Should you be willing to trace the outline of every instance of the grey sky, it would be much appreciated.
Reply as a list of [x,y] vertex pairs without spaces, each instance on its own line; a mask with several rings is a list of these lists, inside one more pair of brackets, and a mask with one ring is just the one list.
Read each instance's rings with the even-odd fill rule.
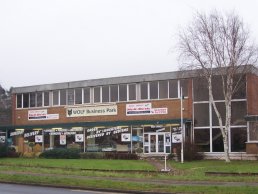
[[176,53],[171,53],[171,49],[174,45],[178,28],[183,26],[189,22],[196,11],[209,11],[215,8],[220,11],[228,11],[235,10],[249,26],[252,32],[252,36],[257,39],[258,35],[258,11],[258,0],[150,0],[34,0],[0,0],[0,64],[1,70],[0,83],[4,88],[50,83],[92,79],[97,78],[140,74],[171,71],[177,70],[178,67]]

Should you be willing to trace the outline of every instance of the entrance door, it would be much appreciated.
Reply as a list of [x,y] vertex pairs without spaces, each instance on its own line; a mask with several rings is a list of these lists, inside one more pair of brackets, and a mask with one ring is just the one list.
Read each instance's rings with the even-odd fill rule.
[[[171,148],[170,137],[170,133],[145,133],[144,136],[144,153],[152,153],[150,154],[156,153],[154,154],[163,153],[170,153]],[[165,141],[166,139],[166,143]]]

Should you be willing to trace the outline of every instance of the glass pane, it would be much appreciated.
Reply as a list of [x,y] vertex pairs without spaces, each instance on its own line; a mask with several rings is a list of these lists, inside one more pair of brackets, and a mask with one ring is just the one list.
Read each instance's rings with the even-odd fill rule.
[[42,102],[43,104],[42,100],[43,100],[42,92],[38,92],[37,95],[37,107],[42,107]]
[[22,94],[17,94],[17,108],[22,108]]
[[74,105],[74,89],[68,89],[67,92],[67,104],[70,105]]
[[209,95],[208,91],[207,80],[204,78],[194,78],[193,81],[193,89],[194,97],[194,101],[208,101],[209,99]]
[[246,146],[247,136],[247,132],[246,128],[231,128],[231,152],[246,152]]
[[180,80],[180,87],[182,87],[183,96],[186,97],[188,96],[188,88],[189,80],[185,79],[181,79],[183,80]]
[[102,86],[102,102],[109,102],[109,86]]
[[44,106],[49,106],[49,92],[44,92]]
[[84,103],[90,103],[90,88],[84,88]]
[[158,81],[156,81],[148,83],[150,84],[150,99],[158,99]]
[[209,152],[210,150],[210,130],[208,129],[194,129],[194,139],[195,143],[200,150],[200,151],[205,152]]
[[66,105],[66,90],[60,90],[60,105]]
[[239,75],[237,76],[232,80],[234,80],[234,84],[238,84],[237,89],[233,95],[232,98],[235,99],[246,99],[246,78],[245,76],[241,76],[241,78]]
[[158,135],[158,152],[162,152],[163,154],[164,150],[164,135],[163,134],[161,135],[162,134]]
[[95,87],[94,90],[94,103],[99,103],[100,101],[100,87]]
[[178,80],[169,80],[169,98],[178,98]]
[[140,85],[141,94],[141,98],[142,100],[147,99],[148,99],[148,83],[146,82],[142,83]]
[[223,139],[222,134],[220,129],[212,129],[212,144],[213,142],[212,146],[213,146],[212,148],[213,152],[224,152],[224,150]]
[[59,105],[59,91],[57,90],[55,91],[53,91],[53,105]]
[[213,96],[215,100],[224,100],[225,98],[223,92],[223,85],[221,76],[214,76],[212,80]]
[[247,114],[247,109],[246,102],[244,101],[241,101],[237,102],[232,102],[232,122],[231,120],[232,124],[231,124],[232,126],[239,125],[246,125],[245,117]]
[[129,87],[129,100],[136,100],[136,84],[130,84]]
[[119,101],[127,101],[127,85],[126,84],[123,84],[119,85]]
[[118,85],[111,85],[110,87],[110,91],[111,95],[110,93],[111,100],[109,101],[113,102],[117,102],[118,100]]
[[156,135],[150,135],[150,152],[156,152]]
[[23,93],[23,108],[28,108],[29,106],[29,93],[25,93],[24,95]]
[[76,88],[75,91],[75,104],[82,104],[82,88]]
[[168,81],[167,80],[165,81],[159,81],[159,99],[163,99],[168,98]]
[[250,136],[249,134],[250,140],[251,141],[258,141],[258,122],[249,122],[249,130]]
[[[220,113],[222,120],[223,126],[225,123],[226,112],[225,109],[225,103],[223,102],[217,102],[215,103],[219,113]],[[214,110],[213,105],[212,108],[212,122],[213,126],[219,126],[219,123],[217,115],[215,111]]]
[[199,104],[194,104],[194,125],[197,126],[209,126],[209,104],[207,103],[201,103]]
[[30,93],[30,107],[35,107],[36,105],[36,93]]

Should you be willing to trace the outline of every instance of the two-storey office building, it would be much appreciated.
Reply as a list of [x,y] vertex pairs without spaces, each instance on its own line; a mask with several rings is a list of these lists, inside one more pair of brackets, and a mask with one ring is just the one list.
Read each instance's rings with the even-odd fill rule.
[[[185,139],[192,140],[198,145],[207,156],[213,157],[223,157],[223,146],[222,137],[214,111],[208,97],[208,90],[204,79],[198,77],[195,71],[185,71],[118,77],[52,84],[13,88],[13,108],[12,115],[13,125],[0,128],[2,132],[7,131],[6,137],[9,141],[19,152],[38,151],[59,147],[69,147],[78,146],[84,151],[117,151],[142,153],[146,155],[151,154],[161,154],[170,153],[174,146],[179,142],[178,135],[183,125]],[[252,156],[258,153],[258,131],[256,122],[258,113],[258,106],[257,101],[258,93],[255,87],[258,82],[257,69],[253,68],[244,76],[240,89],[234,94],[232,105],[232,122],[229,134],[230,150],[231,156]],[[213,81],[215,90],[214,97],[222,116],[225,117],[223,94],[219,79]],[[184,98],[181,100],[181,87]]]

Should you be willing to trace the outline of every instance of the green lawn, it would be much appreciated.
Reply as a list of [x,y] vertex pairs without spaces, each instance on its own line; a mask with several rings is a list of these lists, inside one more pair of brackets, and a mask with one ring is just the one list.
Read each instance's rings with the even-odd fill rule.
[[[222,161],[207,161],[207,160],[181,163],[173,161],[169,161],[176,173],[172,174],[140,172],[139,173],[121,172],[116,172],[94,171],[94,169],[112,170],[146,170],[148,171],[155,170],[153,166],[142,160],[108,160],[74,159],[30,159],[18,158],[12,159],[0,159],[0,181],[11,181],[23,183],[33,183],[48,184],[63,185],[80,186],[88,188],[106,188],[148,191],[165,192],[182,192],[211,193],[258,193],[258,187],[252,187],[248,186],[238,187],[212,186],[181,186],[159,185],[136,182],[116,181],[109,180],[109,177],[115,177],[140,178],[144,180],[153,179],[166,179],[184,181],[182,180],[195,181],[224,181],[247,182],[258,182],[258,176],[221,176],[217,177],[209,176],[205,176],[205,172],[258,172],[258,161],[233,161],[229,164]],[[46,174],[66,175],[76,175],[88,177],[93,177],[89,180],[72,178],[71,177],[63,178],[58,176],[46,175]],[[7,175],[2,172],[9,172],[7,171],[18,172],[24,172],[24,175],[19,174],[11,175]],[[33,176],[28,173],[38,173],[45,174],[44,176]],[[94,177],[106,177],[106,180],[94,180]],[[82,170],[80,169],[93,169],[92,171]],[[59,167],[57,168],[47,168],[49,167]]]
[[70,169],[94,169],[115,170],[155,170],[153,166],[142,160],[106,160],[100,159],[102,160],[94,159],[36,159],[18,158],[14,159],[10,158],[4,158],[0,159],[0,166],[3,165],[23,166],[40,167],[58,167]]

